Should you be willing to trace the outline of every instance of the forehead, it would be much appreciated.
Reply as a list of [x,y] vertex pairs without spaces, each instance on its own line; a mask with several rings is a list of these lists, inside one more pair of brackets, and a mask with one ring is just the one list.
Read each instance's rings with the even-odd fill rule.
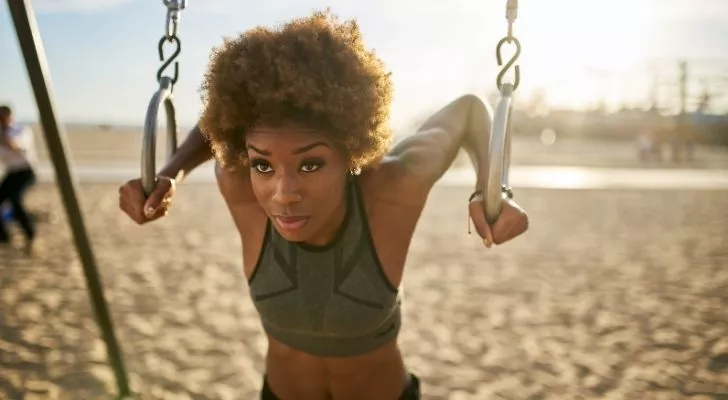
[[320,130],[296,127],[274,127],[263,126],[251,128],[246,134],[246,144],[258,148],[262,148],[273,151],[278,150],[295,149],[316,142],[322,142],[332,147],[331,141],[326,133]]

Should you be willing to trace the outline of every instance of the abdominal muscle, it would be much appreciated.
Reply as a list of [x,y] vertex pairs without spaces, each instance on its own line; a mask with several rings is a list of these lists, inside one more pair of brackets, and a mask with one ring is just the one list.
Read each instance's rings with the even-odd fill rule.
[[270,388],[281,400],[367,400],[371,399],[384,400],[398,400],[405,387],[408,375],[396,339],[369,353],[350,357],[319,357],[296,350],[268,336],[269,343],[266,364],[266,378]]

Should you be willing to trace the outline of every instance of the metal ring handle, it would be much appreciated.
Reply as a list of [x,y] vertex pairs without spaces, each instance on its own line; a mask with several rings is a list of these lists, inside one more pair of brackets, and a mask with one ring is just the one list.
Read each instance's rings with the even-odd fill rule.
[[502,209],[503,201],[507,196],[504,192],[503,187],[509,187],[508,179],[510,162],[510,146],[511,142],[510,131],[511,110],[512,106],[513,85],[510,83],[504,83],[501,87],[500,94],[500,98],[495,109],[491,133],[488,176],[488,181],[486,189],[485,198],[486,218],[489,223],[494,223],[497,219]]
[[156,152],[157,120],[160,106],[164,103],[166,116],[167,144],[167,161],[173,156],[177,149],[177,132],[176,115],[172,92],[172,79],[168,77],[162,77],[160,83],[160,88],[152,97],[148,106],[145,122],[142,143],[141,166],[141,179],[144,190],[147,196],[156,188]]

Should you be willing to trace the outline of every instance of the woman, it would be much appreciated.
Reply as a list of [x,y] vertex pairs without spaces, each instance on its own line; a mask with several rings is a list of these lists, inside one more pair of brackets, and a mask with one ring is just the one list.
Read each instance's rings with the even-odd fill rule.
[[[214,153],[218,185],[243,241],[244,273],[269,342],[262,394],[262,399],[419,399],[418,379],[408,372],[396,341],[400,327],[400,284],[409,244],[430,189],[449,167],[461,147],[469,150],[477,170],[477,188],[485,187],[490,110],[474,96],[460,97],[429,118],[417,133],[388,150],[392,136],[386,125],[391,101],[391,84],[380,60],[365,48],[355,21],[340,23],[328,13],[316,12],[311,17],[294,20],[275,30],[258,27],[226,43],[214,53],[202,87],[205,107],[200,123],[159,175],[157,187],[146,200],[138,178],[120,188],[120,208],[141,225],[167,214],[176,183]],[[485,221],[482,195],[477,190],[470,199],[469,212],[477,231],[487,247],[507,241],[527,230],[527,216],[509,200],[492,228]]]

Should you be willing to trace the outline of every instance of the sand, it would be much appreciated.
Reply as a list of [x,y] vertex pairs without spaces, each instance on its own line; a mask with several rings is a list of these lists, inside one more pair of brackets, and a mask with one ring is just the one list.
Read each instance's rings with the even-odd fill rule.
[[[515,193],[532,218],[529,233],[496,249],[485,250],[474,236],[467,237],[465,198],[469,195],[467,188],[438,187],[433,191],[412,244],[405,277],[405,319],[400,338],[408,366],[423,379],[423,399],[728,399],[728,197],[726,191],[619,191],[519,190]],[[260,388],[265,341],[242,274],[240,242],[215,185],[182,185],[170,217],[141,228],[118,211],[116,185],[80,185],[79,189],[88,227],[132,383],[140,399],[255,399]],[[19,250],[23,239],[16,233],[14,247],[0,250],[0,399],[108,399],[115,393],[113,377],[92,314],[82,273],[56,187],[42,184],[31,192],[28,204],[41,215],[40,236],[35,256],[27,257]]]

